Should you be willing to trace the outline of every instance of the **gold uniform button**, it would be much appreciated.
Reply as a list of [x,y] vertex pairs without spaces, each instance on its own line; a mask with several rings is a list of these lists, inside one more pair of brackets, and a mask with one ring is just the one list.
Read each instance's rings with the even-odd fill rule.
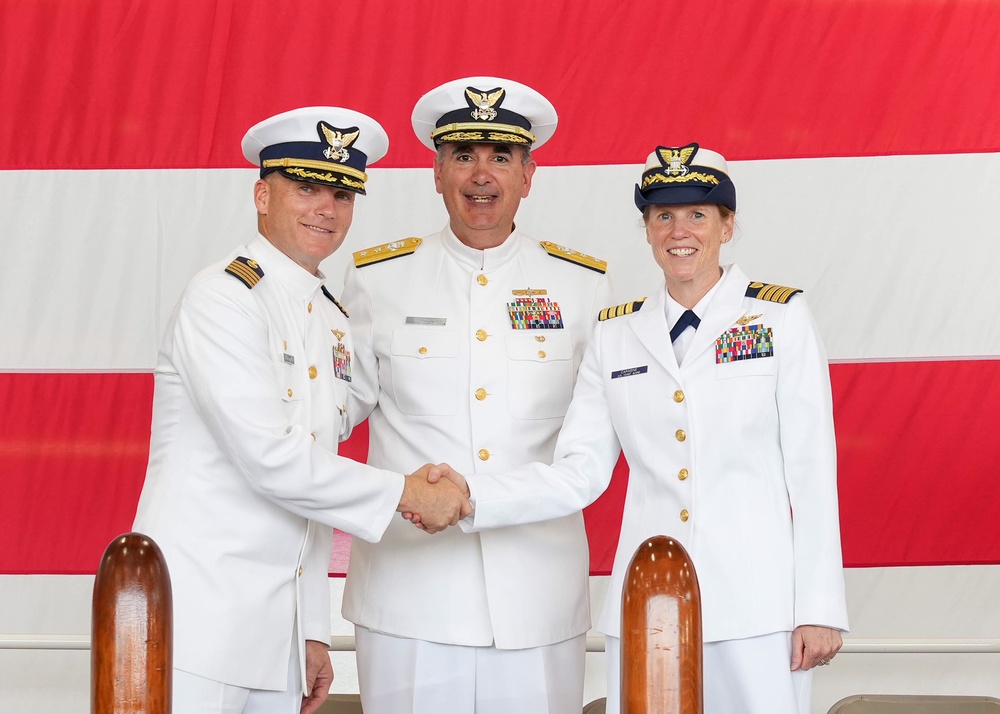
[[480,388],[476,390],[475,395],[476,399],[480,401],[485,400],[487,396],[487,392],[484,388]]
[[301,577],[303,574],[303,568],[304,567],[300,566],[298,572],[299,577]]
[[288,397],[292,397],[293,395],[293,391],[292,389],[288,389],[287,392]]
[[686,509],[682,509],[680,513],[680,518],[682,522],[687,522],[689,519],[690,515],[688,510]]
[[685,396],[682,390],[675,390],[673,397],[674,401],[678,403],[683,402],[685,398]]
[[678,429],[675,433],[676,439],[680,442],[686,441],[686,434],[684,430]]
[[482,449],[478,452],[478,456],[480,460],[485,461],[490,458],[490,452],[486,449]]
[[479,274],[481,275],[477,276],[477,281],[480,285],[484,286],[488,283],[488,279],[485,275]]
[[310,379],[316,379],[318,372],[317,368],[314,366],[310,366],[308,371],[309,373]]
[[311,433],[311,436],[314,442],[317,438],[315,433]]
[[544,335],[536,335],[535,338],[537,342],[544,342],[546,338],[545,337]]
[[421,347],[418,349],[418,353],[421,354],[426,354],[428,350],[427,349],[426,347]]
[[310,313],[312,312],[313,306],[311,302],[310,302],[307,307],[307,311]]
[[481,329],[476,332],[476,336],[477,340],[481,341],[485,341],[488,337],[488,333],[484,330]]
[[538,357],[542,359],[544,359],[546,356],[546,352],[544,351],[539,351],[538,353]]
[[678,472],[678,479],[682,481],[687,479],[689,475],[689,469],[683,468]]

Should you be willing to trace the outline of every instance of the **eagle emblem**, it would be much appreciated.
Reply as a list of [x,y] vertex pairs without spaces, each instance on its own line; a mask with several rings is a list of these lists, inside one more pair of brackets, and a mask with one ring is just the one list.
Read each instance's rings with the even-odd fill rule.
[[472,118],[483,121],[491,121],[496,118],[497,114],[495,107],[501,103],[505,92],[504,88],[498,88],[493,90],[481,91],[473,87],[467,87],[466,92],[467,100],[473,109],[471,114]]
[[698,144],[694,143],[687,146],[679,148],[658,147],[658,153],[659,159],[664,168],[664,173],[668,176],[684,176],[690,171],[689,164],[691,160],[698,148]]
[[356,126],[349,129],[341,129],[335,128],[325,122],[320,121],[317,128],[321,138],[328,144],[323,153],[326,158],[344,163],[349,159],[350,154],[347,150],[359,136],[360,131]]

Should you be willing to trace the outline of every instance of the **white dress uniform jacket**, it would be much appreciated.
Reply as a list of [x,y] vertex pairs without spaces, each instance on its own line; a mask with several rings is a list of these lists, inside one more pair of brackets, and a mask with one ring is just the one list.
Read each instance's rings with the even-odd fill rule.
[[[462,526],[475,530],[560,517],[593,501],[606,487],[621,449],[631,467],[621,532],[607,598],[597,627],[606,634],[620,637],[622,579],[633,553],[646,538],[660,533],[674,537],[688,549],[697,571],[703,606],[703,635],[706,642],[752,637],[809,624],[848,629],[839,531],[834,430],[828,364],[810,312],[801,294],[783,304],[747,297],[748,278],[735,266],[728,266],[680,365],[673,352],[664,310],[665,286],[636,312],[599,322],[582,364],[572,404],[559,438],[554,466],[533,464],[508,474],[469,477],[476,511]],[[772,331],[773,355],[730,361],[717,354],[717,345],[756,326]]]
[[[501,246],[481,251],[464,246],[449,229],[424,239],[414,253],[348,270],[343,301],[351,317],[358,364],[377,371],[358,382],[379,385],[377,394],[352,389],[348,412],[352,420],[371,411],[369,464],[390,470],[404,464],[445,461],[463,473],[501,473],[535,460],[550,461],[596,312],[611,293],[604,273],[549,255],[540,244],[515,230]],[[431,537],[401,519],[395,519],[377,546],[354,539],[342,614],[355,624],[388,634],[441,643],[516,649],[548,645],[580,635],[589,629],[588,549],[582,516],[578,511],[555,520],[500,529],[472,537],[452,528]],[[564,326],[558,329],[516,329],[508,305],[520,299],[553,302]]]
[[[200,273],[188,284],[171,318],[157,361],[149,464],[133,528],[153,538],[164,554],[172,581],[174,612],[174,666],[193,674],[240,687],[284,690],[291,646],[303,647],[304,639],[330,641],[328,566],[333,526],[370,540],[377,540],[393,516],[404,485],[400,475],[374,469],[336,455],[338,442],[347,433],[346,406],[352,344],[345,316],[322,291],[323,279],[309,274],[260,236],[224,260]],[[223,271],[237,255],[254,260],[264,274],[254,286]],[[297,624],[300,642],[291,642]]]

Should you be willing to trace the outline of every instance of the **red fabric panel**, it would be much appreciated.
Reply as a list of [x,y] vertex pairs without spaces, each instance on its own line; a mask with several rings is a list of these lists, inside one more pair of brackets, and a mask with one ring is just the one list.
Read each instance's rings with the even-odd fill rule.
[[130,531],[148,457],[153,379],[151,374],[0,374],[0,519],[0,573],[28,574],[37,573],[66,574],[95,573],[103,551],[115,536]]
[[0,113],[0,169],[247,167],[237,147],[247,127],[271,114],[301,105],[342,104],[371,114],[384,124],[393,142],[383,167],[429,166],[430,156],[413,135],[408,118],[416,98],[440,82],[467,75],[496,74],[532,84],[554,102],[564,123],[539,158],[548,165],[640,163],[657,143],[681,144],[696,139],[734,159],[1000,151],[1000,83],[987,80],[1000,75],[1000,4],[992,0],[840,0],[836,2],[700,0],[556,1],[531,3],[484,17],[481,8],[460,0],[393,4],[388,13],[363,0],[244,3],[228,0],[48,0],[41,2],[0,1],[0,106],[17,110]]
[[[1000,563],[1000,500],[997,496],[995,472],[1000,459],[1000,441],[993,435],[1000,420],[1000,400],[988,396],[1000,394],[1000,360],[840,364],[832,366],[838,440],[842,532],[845,562],[849,567]],[[107,542],[130,529],[147,459],[153,377],[147,374],[0,374],[0,495],[0,573],[93,573]],[[608,492],[586,511],[593,574],[609,573],[618,537],[627,470],[621,460]],[[367,430],[364,425],[343,445],[342,453],[362,461],[367,455]]]
[[1000,360],[984,361],[841,364],[832,366],[838,444],[841,523],[845,566],[872,566],[1000,563],[1000,496],[996,472],[1000,461],[1000,441],[996,434],[1000,419]]

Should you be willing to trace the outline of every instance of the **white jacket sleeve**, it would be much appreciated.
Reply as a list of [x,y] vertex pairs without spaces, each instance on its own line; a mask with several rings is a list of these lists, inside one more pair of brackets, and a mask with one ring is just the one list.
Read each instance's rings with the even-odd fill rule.
[[845,630],[848,626],[840,539],[835,435],[828,361],[814,322],[803,295],[788,303],[780,337],[786,357],[779,363],[776,392],[781,450],[784,466],[784,477],[792,511],[795,584],[795,625],[823,625]]
[[171,359],[209,430],[230,461],[240,470],[253,490],[293,513],[343,530],[370,541],[378,541],[393,516],[403,489],[403,475],[368,467],[317,446],[305,427],[288,421],[268,348],[266,320],[239,291],[246,288],[234,280],[231,286],[197,284],[188,290],[176,312],[169,349]]

